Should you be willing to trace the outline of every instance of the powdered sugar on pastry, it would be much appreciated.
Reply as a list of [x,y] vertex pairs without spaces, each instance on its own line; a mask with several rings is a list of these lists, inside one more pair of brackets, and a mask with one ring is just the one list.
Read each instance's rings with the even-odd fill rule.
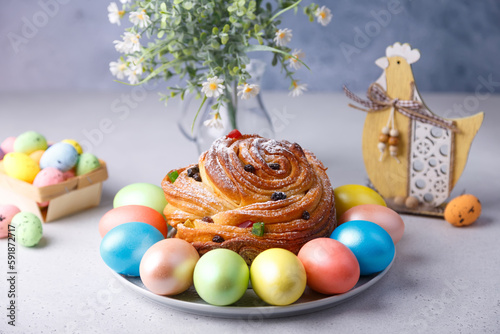
[[[187,173],[187,168],[178,170],[179,176],[173,185],[166,176],[162,184],[168,203],[164,213],[168,223],[177,229],[176,237],[192,242],[201,254],[214,248],[223,247],[237,251],[250,263],[259,252],[272,247],[282,247],[297,253],[302,245],[313,238],[327,236],[331,233],[336,224],[333,191],[324,166],[311,152],[304,150],[297,144],[282,140],[270,140],[254,135],[244,135],[236,139],[224,137],[216,140],[210,149],[201,155],[198,163],[201,180],[197,181]],[[248,221],[265,223],[265,235],[260,237],[251,234],[251,228],[238,226]],[[203,221],[203,217],[211,217]]]

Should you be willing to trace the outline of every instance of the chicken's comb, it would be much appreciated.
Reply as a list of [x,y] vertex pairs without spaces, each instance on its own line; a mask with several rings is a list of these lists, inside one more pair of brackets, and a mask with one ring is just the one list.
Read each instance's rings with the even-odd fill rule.
[[416,49],[412,49],[410,45],[407,43],[402,44],[398,42],[397,41],[394,45],[387,47],[386,52],[386,57],[399,56],[405,58],[408,63],[409,65],[418,61],[420,57],[420,52]]

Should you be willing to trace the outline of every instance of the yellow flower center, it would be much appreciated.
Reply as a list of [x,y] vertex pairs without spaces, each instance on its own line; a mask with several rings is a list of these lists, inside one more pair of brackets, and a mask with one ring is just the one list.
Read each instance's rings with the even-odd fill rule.
[[327,18],[326,17],[326,13],[324,12],[320,12],[319,16],[323,19]]
[[124,12],[126,11],[120,10],[122,11],[118,11],[118,14],[121,19],[124,15],[126,13]]
[[296,81],[292,81],[294,82],[292,83],[295,89],[296,88],[297,88],[298,85]]
[[217,88],[217,84],[215,83],[210,83],[209,85],[209,89],[212,90],[216,90]]
[[142,14],[138,14],[137,17],[139,20],[144,20],[144,15]]
[[252,91],[254,89],[249,86],[247,86],[244,90],[245,93],[248,93]]
[[120,71],[124,71],[126,68],[126,64],[123,64],[123,63],[119,65],[119,69]]
[[280,40],[281,39],[285,38],[286,34],[283,32],[282,31],[279,35]]

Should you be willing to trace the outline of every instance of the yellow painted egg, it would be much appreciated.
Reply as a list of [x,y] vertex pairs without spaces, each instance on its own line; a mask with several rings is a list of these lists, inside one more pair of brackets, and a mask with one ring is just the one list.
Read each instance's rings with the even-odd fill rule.
[[32,183],[40,169],[37,163],[26,154],[19,152],[13,152],[7,154],[4,158],[4,166],[6,174],[11,177],[30,183]]
[[69,144],[73,146],[76,150],[78,154],[82,154],[83,150],[81,146],[76,140],[70,139],[65,139],[61,141]]
[[475,222],[480,216],[482,207],[480,202],[478,198],[473,195],[469,194],[464,194],[453,199],[448,203],[445,209],[444,213],[444,217],[446,221],[453,225],[458,227],[465,226],[469,225]]

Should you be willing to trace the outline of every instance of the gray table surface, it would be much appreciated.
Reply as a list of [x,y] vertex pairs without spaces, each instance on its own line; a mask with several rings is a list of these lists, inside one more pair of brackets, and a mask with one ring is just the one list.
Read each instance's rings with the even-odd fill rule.
[[[108,94],[86,93],[0,94],[0,137],[14,136],[31,129],[39,131],[52,141],[73,138],[81,141],[88,140],[88,134],[95,134],[91,151],[108,163],[109,178],[105,183],[100,206],[44,225],[44,237],[38,247],[30,248],[18,247],[17,327],[7,326],[6,314],[7,288],[6,280],[7,241],[0,239],[0,333],[167,333],[238,333],[273,332],[294,333],[315,332],[356,333],[500,333],[500,245],[500,193],[499,116],[500,96],[449,95],[424,93],[423,97],[432,110],[445,115],[458,116],[455,106],[465,106],[464,110],[486,111],[485,121],[472,146],[467,166],[452,195],[457,195],[465,191],[476,195],[483,204],[483,214],[473,226],[457,229],[440,219],[405,215],[406,233],[397,246],[397,255],[394,265],[382,280],[362,294],[340,305],[311,314],[279,319],[244,318],[237,320],[214,318],[185,313],[159,305],[124,287],[112,276],[99,256],[100,237],[97,228],[100,217],[111,208],[114,194],[125,185],[137,182],[160,183],[167,171],[196,161],[198,155],[193,144],[182,138],[175,123],[180,109],[175,102],[165,108],[155,93],[132,90],[126,93]],[[324,163],[334,186],[352,183],[365,184],[366,178],[361,152],[361,135],[364,118],[363,113],[346,107],[347,99],[339,94],[308,94],[293,100],[283,93],[266,92],[263,100],[271,113],[282,115],[276,137],[295,141],[314,152]]]

